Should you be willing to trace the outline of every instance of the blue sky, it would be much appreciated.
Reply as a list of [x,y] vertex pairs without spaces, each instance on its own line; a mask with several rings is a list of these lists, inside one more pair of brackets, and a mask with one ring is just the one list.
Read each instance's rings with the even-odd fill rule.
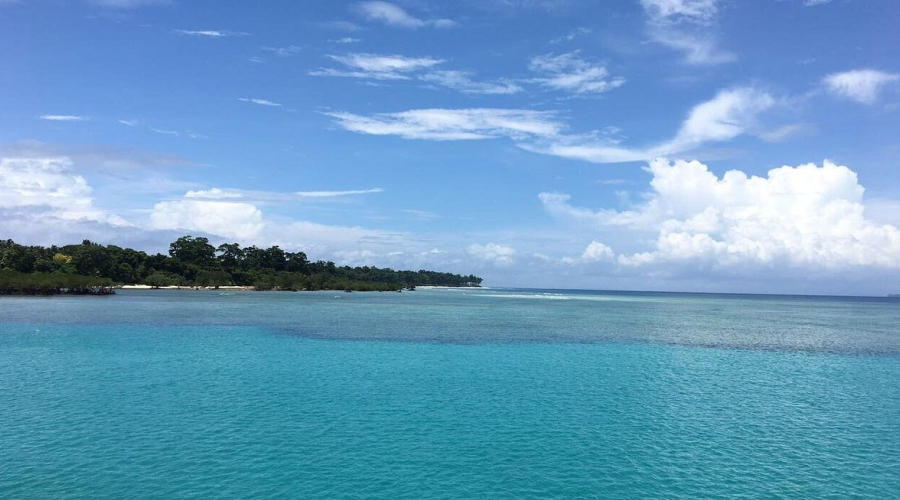
[[621,0],[438,0],[262,2],[163,0],[0,0],[0,203],[0,235],[23,242],[46,244],[90,240],[162,252],[178,234],[205,235],[215,242],[281,246],[342,264],[434,269],[483,275],[488,285],[616,289],[875,294],[900,292],[900,57],[900,5],[886,0]]

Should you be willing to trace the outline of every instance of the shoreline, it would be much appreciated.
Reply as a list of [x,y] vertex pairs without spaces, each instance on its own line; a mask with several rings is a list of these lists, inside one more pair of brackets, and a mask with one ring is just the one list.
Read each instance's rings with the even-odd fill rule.
[[117,289],[134,290],[183,290],[206,291],[255,291],[255,287],[251,286],[219,286],[218,288],[214,287],[198,286],[181,286],[175,285],[169,286],[153,287],[149,285],[122,285],[116,287]]
[[[252,286],[219,286],[218,288],[206,286],[182,286],[176,285],[155,287],[148,285],[121,285],[114,287],[115,289],[132,290],[180,290],[203,291],[256,291],[256,288]],[[458,289],[462,290],[473,289],[477,289],[486,290],[491,288],[482,286],[476,287],[459,287],[428,285],[416,286],[416,290],[443,290]],[[324,291],[336,291],[334,290],[321,290]],[[409,291],[405,289],[401,291]]]

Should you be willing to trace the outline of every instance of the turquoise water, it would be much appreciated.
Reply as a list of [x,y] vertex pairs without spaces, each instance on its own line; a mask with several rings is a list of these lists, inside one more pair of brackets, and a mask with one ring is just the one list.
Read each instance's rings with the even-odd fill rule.
[[411,293],[245,293],[124,291],[114,297],[0,298],[0,498],[666,498],[896,498],[900,489],[900,300],[500,290],[422,290]]

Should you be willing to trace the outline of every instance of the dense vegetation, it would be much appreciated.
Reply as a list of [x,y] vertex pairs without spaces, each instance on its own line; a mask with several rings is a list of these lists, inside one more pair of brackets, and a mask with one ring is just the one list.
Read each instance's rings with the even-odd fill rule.
[[310,262],[304,252],[287,252],[276,246],[264,249],[253,246],[243,248],[237,243],[222,244],[217,248],[211,245],[207,238],[184,236],[171,243],[168,254],[150,255],[142,251],[110,245],[104,246],[85,239],[81,244],[49,247],[20,245],[10,240],[0,241],[0,293],[46,293],[75,292],[118,284],[145,284],[155,287],[179,285],[217,287],[227,285],[252,286],[259,290],[341,290],[392,291],[424,285],[453,286],[479,286],[482,279],[473,275],[466,276],[430,271],[398,271],[373,267],[340,267],[329,261]]

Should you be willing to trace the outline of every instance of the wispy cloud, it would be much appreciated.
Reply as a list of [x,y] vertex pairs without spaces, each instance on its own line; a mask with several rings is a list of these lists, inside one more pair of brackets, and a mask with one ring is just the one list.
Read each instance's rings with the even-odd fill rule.
[[119,118],[118,123],[131,127],[137,126],[139,122],[136,120],[130,120],[120,119]]
[[474,94],[499,95],[504,94],[513,94],[521,92],[523,90],[521,86],[509,80],[502,79],[496,82],[486,82],[473,80],[469,72],[450,70],[442,70],[438,71],[431,71],[419,77],[420,80],[436,84],[465,93]]
[[258,105],[272,107],[281,107],[282,105],[278,103],[269,100],[256,98],[238,98],[239,101],[256,104]]
[[42,115],[37,118],[48,121],[67,122],[87,121],[89,119],[87,117],[75,115]]
[[357,38],[348,37],[344,37],[342,38],[329,40],[330,43],[347,44],[358,43],[362,41],[361,39]]
[[191,190],[186,192],[184,196],[185,198],[198,199],[210,199],[214,200],[227,199],[235,199],[242,198],[245,196],[238,190],[225,189],[217,188],[210,188],[212,189],[200,190]]
[[894,74],[872,69],[861,69],[827,75],[823,80],[826,87],[832,94],[864,104],[872,104],[877,101],[882,90],[886,85],[900,81],[900,74]]
[[232,37],[249,36],[251,33],[217,30],[176,30],[176,33],[184,35],[197,37],[218,38]]
[[420,221],[432,221],[440,218],[441,217],[434,213],[435,212],[419,210],[409,209],[402,212],[409,214]]
[[298,196],[304,198],[329,198],[350,196],[381,193],[385,191],[380,188],[371,188],[373,189],[355,190],[331,191],[301,191],[294,193]]
[[653,41],[683,53],[687,63],[697,65],[711,65],[731,62],[737,59],[734,54],[718,48],[716,39],[712,32],[718,9],[719,0],[640,0],[647,17],[648,33]]
[[309,72],[313,76],[346,77],[377,80],[417,80],[453,89],[464,93],[479,94],[510,94],[521,92],[522,88],[514,82],[504,79],[492,82],[488,81],[483,82],[474,80],[469,72],[453,70],[436,70],[434,67],[445,62],[441,59],[429,57],[409,57],[398,55],[385,55],[362,53],[355,53],[344,56],[328,55],[331,59],[344,65],[347,69],[323,68]]
[[591,30],[583,27],[579,27],[565,35],[551,40],[550,43],[553,44],[559,44],[565,42],[570,42],[581,36],[583,36],[591,33]]
[[333,21],[328,21],[319,23],[318,26],[321,26],[322,28],[353,32],[362,30],[362,27],[354,23],[348,21],[340,20]]
[[329,68],[321,68],[310,73],[314,76],[334,76],[360,78],[367,78],[379,80],[389,80],[410,79],[409,73],[429,68],[441,63],[444,60],[427,57],[407,57],[399,55],[383,55],[364,53],[355,53],[344,56],[330,55],[328,57],[346,66],[349,70]]
[[278,56],[283,57],[289,57],[294,55],[298,53],[302,50],[302,47],[294,45],[289,46],[275,47],[262,47],[262,51],[263,50],[273,53]]
[[392,3],[381,1],[370,1],[357,4],[357,9],[362,16],[371,21],[381,22],[387,25],[392,26],[414,29],[426,27],[432,27],[443,28],[452,27],[458,25],[455,21],[448,19],[420,19],[410,14],[400,7]]
[[369,117],[343,112],[325,113],[337,120],[337,124],[348,131],[373,135],[392,135],[410,139],[443,140],[473,140],[506,137],[523,140],[535,137],[550,137],[558,135],[564,125],[556,121],[554,112],[514,109],[474,108],[476,109],[424,109],[393,113],[378,114]]
[[759,124],[759,115],[776,105],[776,100],[767,93],[750,87],[722,90],[713,99],[694,106],[673,138],[656,144],[640,148],[622,147],[617,139],[604,138],[599,132],[577,135],[563,133],[566,128],[553,112],[516,109],[477,108],[473,109],[423,109],[366,116],[343,112],[325,113],[337,120],[337,124],[346,130],[363,134],[396,136],[408,139],[433,140],[474,140],[506,137],[515,141],[520,148],[533,152],[598,163],[611,163],[641,161],[656,157],[692,151],[710,142],[724,142],[745,134],[764,136],[768,130]]
[[545,143],[527,143],[518,145],[528,151],[597,163],[614,163],[640,161],[691,151],[711,142],[724,142],[745,134],[764,135],[767,130],[759,125],[759,115],[776,105],[775,99],[767,93],[750,87],[722,90],[712,99],[694,107],[683,122],[675,136],[670,139],[657,144],[641,148],[628,148],[609,141],[597,141],[593,138],[574,136],[553,138]]
[[580,57],[578,50],[564,54],[558,55],[549,54],[532,58],[529,66],[531,70],[546,75],[532,80],[546,87],[580,94],[601,93],[617,88],[625,83],[625,79],[620,77],[610,77],[608,70],[604,67],[584,60]]
[[211,188],[203,190],[192,190],[185,193],[185,198],[215,200],[234,200],[239,199],[252,201],[256,203],[268,203],[297,201],[299,199],[315,199],[336,198],[381,193],[385,191],[381,188],[376,188],[357,190],[333,190],[286,192],[247,190],[224,188]]
[[193,132],[189,131],[183,131],[168,129],[153,128],[149,128],[149,132],[150,131],[157,134],[166,135],[177,137],[187,137],[193,139],[207,139],[207,136]]
[[102,7],[126,9],[146,6],[163,5],[169,5],[173,2],[170,0],[90,0],[90,3]]

